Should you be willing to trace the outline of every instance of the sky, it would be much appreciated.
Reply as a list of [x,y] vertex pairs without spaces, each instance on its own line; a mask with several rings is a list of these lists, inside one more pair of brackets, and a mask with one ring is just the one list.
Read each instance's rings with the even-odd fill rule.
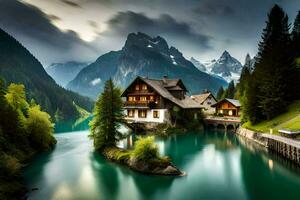
[[51,63],[73,61],[93,62],[101,55],[110,51],[121,49],[125,42],[128,34],[132,32],[143,32],[154,37],[159,35],[165,38],[170,46],[174,46],[180,50],[187,59],[194,57],[202,62],[219,58],[223,51],[227,50],[234,57],[243,63],[247,52],[253,57],[257,52],[257,46],[269,11],[275,3],[282,7],[288,15],[291,25],[300,7],[300,0],[0,0],[0,28],[6,31],[17,39],[37,57],[45,67]]

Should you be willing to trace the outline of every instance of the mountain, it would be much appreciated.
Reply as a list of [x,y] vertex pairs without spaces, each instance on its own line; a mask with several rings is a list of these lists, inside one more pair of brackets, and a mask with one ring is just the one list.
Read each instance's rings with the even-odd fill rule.
[[71,62],[61,63],[54,63],[49,66],[45,69],[48,74],[60,85],[64,87],[72,80],[73,80],[80,71],[90,63],[81,62],[69,61]]
[[239,80],[242,68],[243,68],[242,64],[236,59],[233,57],[225,50],[222,54],[220,58],[216,60],[214,59],[210,61],[204,62],[202,63],[198,61],[193,61],[193,63],[199,63],[202,65],[201,68],[205,67],[205,71],[212,75],[218,76],[223,78],[224,79],[228,82],[233,81],[231,80],[237,81]]
[[193,65],[199,69],[200,71],[205,72],[207,71],[205,65],[203,64],[199,61],[192,57],[191,57],[190,61],[191,61]]
[[107,53],[101,56],[94,62],[79,72],[75,79],[70,82],[66,87],[70,89],[93,98],[95,99],[102,90],[105,81],[111,77],[116,84],[122,88],[124,88],[137,76],[141,76],[161,79],[165,74],[171,78],[181,78],[189,89],[190,93],[196,93],[201,92],[206,89],[216,92],[221,85],[225,86],[227,85],[226,81],[218,79],[200,71],[189,61],[185,59],[180,51],[174,47],[169,47],[165,39],[159,36],[153,38],[143,33],[131,33],[128,36],[124,46],[121,50]]
[[13,83],[21,83],[25,85],[28,100],[33,99],[45,109],[52,116],[59,115],[59,118],[67,120],[76,118],[80,116],[80,114],[76,106],[77,105],[87,110],[92,110],[93,103],[89,98],[81,96],[73,92],[66,90],[58,85],[56,83],[46,72],[40,62],[21,44],[15,39],[0,28],[0,76],[4,78],[7,84]]

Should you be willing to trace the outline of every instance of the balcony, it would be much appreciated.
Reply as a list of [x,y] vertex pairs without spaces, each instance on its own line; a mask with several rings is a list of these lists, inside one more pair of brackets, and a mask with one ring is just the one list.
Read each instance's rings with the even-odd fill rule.
[[124,107],[127,108],[151,108],[155,106],[157,104],[153,101],[128,101],[124,102]]

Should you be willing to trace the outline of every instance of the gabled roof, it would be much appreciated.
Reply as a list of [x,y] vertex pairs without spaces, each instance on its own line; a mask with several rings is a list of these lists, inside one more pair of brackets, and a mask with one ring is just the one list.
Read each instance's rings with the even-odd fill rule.
[[216,103],[211,106],[214,107],[223,102],[226,101],[230,103],[236,107],[241,107],[241,105],[239,101],[234,99],[225,98]]
[[[138,79],[143,81],[159,94],[166,99],[167,99],[179,106],[179,107],[188,109],[189,108],[201,108],[199,104],[191,98],[188,96],[184,96],[184,99],[179,99],[175,97],[170,93],[169,89],[169,87],[171,91],[172,89],[170,88],[179,89],[178,87],[181,87],[177,84],[181,84],[185,87],[182,82],[180,79],[168,79],[162,80],[156,79],[152,79],[140,77],[138,75],[132,82],[124,91],[121,96],[125,96],[126,93],[128,88]],[[185,88],[183,89],[186,90]]]
[[210,96],[216,100],[214,96],[213,97],[212,93],[208,92],[206,93],[205,93],[197,95],[192,95],[191,98],[192,98],[196,101],[201,104]]

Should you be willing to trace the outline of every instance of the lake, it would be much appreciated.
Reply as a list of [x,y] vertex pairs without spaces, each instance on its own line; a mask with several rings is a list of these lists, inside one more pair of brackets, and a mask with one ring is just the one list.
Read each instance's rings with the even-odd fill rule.
[[87,137],[88,131],[62,133],[55,135],[58,141],[56,148],[53,152],[40,155],[25,169],[24,173],[28,188],[38,188],[29,193],[29,199],[99,199],[110,200],[119,199],[124,200],[147,199],[170,199],[174,200],[207,199],[300,199],[300,168],[277,155],[269,153],[264,149],[250,142],[245,141],[234,134],[211,131],[178,135],[156,140],[161,154],[170,156],[175,164],[188,174],[183,177],[171,177],[149,176],[132,171],[125,167],[107,161],[93,151],[92,143]]

